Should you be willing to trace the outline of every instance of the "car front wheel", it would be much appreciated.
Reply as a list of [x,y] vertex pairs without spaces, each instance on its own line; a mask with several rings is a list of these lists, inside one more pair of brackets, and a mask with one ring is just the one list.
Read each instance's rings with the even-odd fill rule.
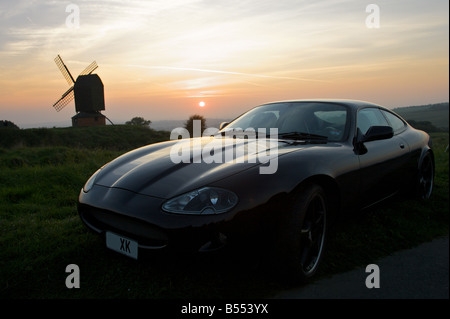
[[433,158],[428,152],[423,159],[421,165],[419,169],[416,188],[416,193],[418,198],[423,199],[429,199],[432,193],[434,181],[434,163]]
[[283,239],[280,244],[279,248],[282,253],[282,263],[284,263],[284,269],[291,280],[298,282],[304,282],[314,276],[319,266],[323,254],[327,229],[327,199],[323,188],[318,185],[311,185],[298,191],[295,195],[292,207],[283,226],[281,238]]

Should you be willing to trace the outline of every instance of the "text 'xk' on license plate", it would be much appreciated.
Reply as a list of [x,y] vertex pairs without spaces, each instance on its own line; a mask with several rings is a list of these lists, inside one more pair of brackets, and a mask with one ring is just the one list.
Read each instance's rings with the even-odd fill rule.
[[123,254],[132,258],[137,259],[138,257],[138,243],[135,241],[117,234],[110,232],[106,232],[106,247],[115,251]]

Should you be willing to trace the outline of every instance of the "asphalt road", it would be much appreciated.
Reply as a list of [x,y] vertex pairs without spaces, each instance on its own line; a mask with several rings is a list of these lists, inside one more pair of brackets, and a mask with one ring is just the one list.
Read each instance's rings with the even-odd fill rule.
[[[442,238],[436,239],[431,242],[425,243],[415,248],[398,252],[375,262],[379,269],[379,288],[367,288],[366,283],[367,278],[373,279],[376,274],[373,270],[367,272],[365,267],[357,269],[328,278],[317,281],[299,288],[281,292],[274,296],[275,299],[449,299],[449,236]],[[369,284],[375,284],[376,280],[369,280]]]

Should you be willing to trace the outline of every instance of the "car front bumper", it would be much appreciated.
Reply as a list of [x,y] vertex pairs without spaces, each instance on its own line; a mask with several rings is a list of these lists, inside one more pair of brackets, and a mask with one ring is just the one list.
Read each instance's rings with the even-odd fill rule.
[[161,207],[165,199],[138,194],[122,189],[105,187],[96,185],[87,194],[82,190],[79,197],[78,206],[78,211],[81,219],[87,227],[95,232],[103,235],[107,232],[113,232],[135,240],[139,244],[139,249],[152,250],[169,249],[195,251],[209,251],[216,250],[224,246],[229,233],[233,233],[234,222],[228,213],[217,215],[195,215],[173,214],[162,211]]

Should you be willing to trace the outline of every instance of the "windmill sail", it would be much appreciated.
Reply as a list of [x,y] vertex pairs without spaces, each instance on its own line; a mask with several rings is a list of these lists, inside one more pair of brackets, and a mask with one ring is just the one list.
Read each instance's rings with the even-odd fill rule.
[[95,60],[94,62],[93,62],[80,73],[80,75],[87,75],[92,73],[98,66]]
[[58,112],[74,99],[74,87],[72,86],[71,88],[66,91],[58,101],[53,104],[53,106]]
[[59,54],[54,60],[64,77],[67,81],[69,85],[73,85],[75,82],[75,81],[70,73],[68,69],[62,60]]

